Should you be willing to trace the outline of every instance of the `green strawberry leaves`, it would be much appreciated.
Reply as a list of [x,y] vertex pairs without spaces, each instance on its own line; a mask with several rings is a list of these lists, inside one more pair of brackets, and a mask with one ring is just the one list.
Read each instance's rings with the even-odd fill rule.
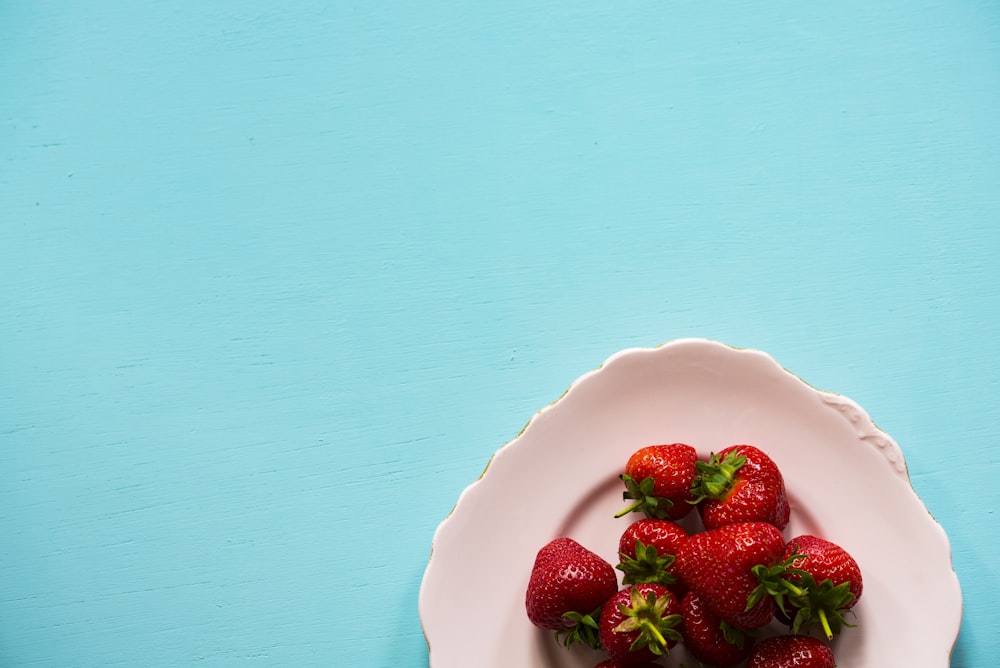
[[720,621],[719,627],[726,643],[730,644],[742,649],[746,642],[747,638],[757,635],[750,631],[734,627],[724,621]]
[[667,571],[674,564],[675,556],[670,554],[660,555],[656,547],[652,545],[645,545],[638,538],[635,542],[635,559],[630,557],[624,553],[620,553],[621,563],[615,567],[624,573],[622,584],[629,584],[652,583],[668,586],[677,582],[677,578]]
[[564,646],[568,647],[574,644],[583,644],[594,649],[600,649],[599,630],[599,621],[600,608],[589,614],[583,615],[577,612],[568,612],[563,614],[564,618],[573,622],[572,626],[556,631],[555,636]]
[[669,596],[657,597],[655,593],[649,592],[645,598],[637,588],[633,587],[630,593],[629,605],[620,605],[618,609],[625,617],[613,630],[620,633],[639,632],[630,647],[631,652],[645,647],[659,657],[667,654],[669,641],[681,641],[681,635],[676,628],[682,621],[681,615],[675,614],[664,616],[669,600]]
[[627,474],[621,474],[619,477],[626,486],[626,490],[623,494],[623,501],[633,500],[634,502],[616,514],[615,518],[620,518],[632,512],[642,512],[648,517],[662,519],[669,518],[668,510],[673,506],[673,502],[667,498],[654,495],[655,481],[654,477],[647,477],[638,483],[633,477]]
[[855,627],[843,618],[849,611],[847,606],[854,600],[854,595],[849,588],[851,583],[847,582],[834,586],[832,580],[828,578],[818,583],[811,574],[806,573],[801,576],[800,582],[804,595],[790,599],[795,613],[790,626],[793,634],[798,634],[802,629],[819,624],[828,640],[841,632],[844,627]]
[[735,452],[730,452],[720,459],[717,454],[712,453],[708,462],[699,461],[695,463],[697,474],[691,485],[691,493],[694,497],[689,503],[696,504],[704,500],[717,500],[725,497],[736,482],[736,474],[747,461],[746,457]]
[[766,596],[770,596],[782,612],[787,614],[786,599],[791,598],[798,599],[806,594],[805,590],[783,576],[789,574],[801,577],[809,575],[803,571],[792,568],[793,562],[803,556],[798,554],[794,554],[783,562],[770,566],[760,564],[755,566],[751,569],[759,584],[751,593],[746,604],[746,611],[750,609]]
[[817,582],[812,574],[792,567],[793,563],[804,556],[796,553],[783,562],[772,566],[757,565],[752,570],[759,583],[748,598],[746,609],[750,609],[766,596],[770,596],[784,615],[791,620],[789,624],[792,634],[798,634],[804,629],[818,624],[829,641],[845,627],[855,627],[843,618],[849,611],[848,606],[855,599],[848,581],[835,586],[829,578]]

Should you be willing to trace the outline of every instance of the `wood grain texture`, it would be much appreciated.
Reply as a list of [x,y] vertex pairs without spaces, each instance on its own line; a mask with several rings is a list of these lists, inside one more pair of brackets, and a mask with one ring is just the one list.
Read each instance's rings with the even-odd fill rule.
[[1000,368],[995,361],[1000,295],[1000,10],[991,2],[725,3],[407,3],[181,4],[147,0],[130,3],[4,3],[0,8],[0,471],[0,666],[426,666],[415,600],[434,528],[495,451],[572,381],[620,348],[697,335],[766,350],[810,383],[855,398],[904,448],[914,486],[951,536],[967,607],[952,668],[991,665],[1000,652],[1000,624],[996,526]]

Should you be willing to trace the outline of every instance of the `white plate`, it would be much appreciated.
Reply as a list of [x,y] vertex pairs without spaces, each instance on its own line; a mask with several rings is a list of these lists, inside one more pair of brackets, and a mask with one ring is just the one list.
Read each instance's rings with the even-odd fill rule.
[[[419,597],[421,621],[429,645],[431,668],[592,668],[601,658],[599,652],[578,646],[566,651],[549,633],[532,627],[523,608],[525,588],[536,551],[551,538],[567,534],[616,565],[617,539],[631,519],[612,517],[622,504],[619,474],[631,452],[652,443],[687,442],[704,455],[736,443],[753,443],[767,452],[783,471],[792,511],[786,538],[809,532],[839,543],[855,556],[863,571],[864,592],[856,608],[858,627],[846,629],[832,644],[839,665],[855,668],[947,668],[960,625],[962,599],[947,537],[911,487],[901,451],[891,437],[876,428],[866,413],[849,398],[813,389],[761,351],[740,350],[707,340],[683,339],[654,349],[625,349],[573,383],[563,397],[535,414],[519,436],[495,453],[483,475],[463,492],[451,514],[437,529]],[[663,665],[675,666],[688,655],[674,650]]]

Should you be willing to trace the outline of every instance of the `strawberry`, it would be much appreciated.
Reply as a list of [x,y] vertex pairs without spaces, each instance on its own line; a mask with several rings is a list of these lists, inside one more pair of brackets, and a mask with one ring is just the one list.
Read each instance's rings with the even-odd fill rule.
[[780,561],[785,544],[782,534],[774,525],[762,521],[727,525],[690,536],[678,549],[674,571],[702,600],[708,609],[729,625],[744,630],[754,629],[766,625],[774,614],[777,600],[790,591],[799,591],[792,584],[780,578],[786,567]]
[[806,636],[787,635],[769,638],[756,643],[745,668],[836,668],[833,651],[818,639]]
[[673,566],[677,549],[688,537],[687,531],[674,522],[665,519],[645,518],[632,523],[623,533],[619,542],[619,555],[622,561],[615,567],[624,573],[622,584],[632,584],[650,582],[664,585],[676,594],[678,598],[682,598],[687,588],[673,573]]
[[862,594],[863,584],[860,568],[852,556],[840,546],[829,541],[810,535],[804,535],[791,539],[786,546],[783,556],[790,568],[782,577],[804,590],[804,595],[790,597],[791,609],[788,613],[792,633],[796,633],[816,623],[820,624],[828,640],[841,631],[843,626],[854,626],[845,621],[844,616],[856,603]]
[[573,551],[582,546],[572,539],[565,537],[561,537],[552,540],[537,551],[533,569],[539,569],[558,557],[568,550]]
[[768,522],[783,530],[788,524],[790,513],[782,475],[774,462],[761,450],[751,445],[734,445],[712,455],[708,462],[699,461],[696,466],[698,474],[691,490],[699,504],[699,509],[705,529],[713,529],[728,524],[744,522]]
[[691,591],[681,600],[682,620],[681,633],[685,647],[699,661],[717,666],[732,666],[744,660],[749,654],[753,646],[754,638],[745,633],[726,624],[707,608],[696,592]]
[[653,661],[659,656],[667,654],[668,650],[681,638],[676,628],[681,622],[679,602],[673,594],[663,586],[651,583],[644,583],[623,588],[607,602],[600,616],[600,642],[612,661],[623,668],[636,666]]
[[593,647],[598,647],[598,627],[596,619],[602,606],[618,589],[615,571],[609,563],[570,538],[560,537],[543,546],[536,555],[525,596],[527,613],[531,622],[542,629],[555,630],[565,645],[581,642]]
[[697,453],[693,447],[680,443],[646,446],[637,451],[629,458],[624,472],[620,477],[626,487],[623,499],[632,503],[615,516],[620,517],[630,512],[641,511],[649,517],[677,520],[688,514],[695,499],[691,494],[691,487],[696,475]]

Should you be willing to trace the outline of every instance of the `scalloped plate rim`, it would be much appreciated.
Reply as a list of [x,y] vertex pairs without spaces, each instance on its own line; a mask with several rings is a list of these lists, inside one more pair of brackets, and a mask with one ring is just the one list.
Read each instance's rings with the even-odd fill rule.
[[947,534],[940,522],[934,517],[913,486],[902,450],[892,436],[880,428],[860,404],[845,395],[816,387],[782,365],[770,354],[760,349],[735,346],[708,338],[688,337],[673,339],[652,347],[634,346],[621,349],[611,354],[598,366],[577,377],[560,396],[534,413],[516,435],[493,452],[479,477],[466,486],[461,492],[452,509],[436,528],[432,536],[431,553],[418,591],[418,610],[422,629],[427,643],[431,668],[435,668],[432,641],[427,629],[427,620],[429,600],[429,587],[439,555],[437,548],[447,533],[456,514],[461,511],[463,504],[483,482],[497,458],[505,456],[516,448],[517,444],[538,420],[561,404],[583,385],[599,375],[608,367],[621,359],[637,355],[654,354],[667,348],[691,346],[721,347],[736,353],[756,356],[807,388],[836,410],[847,407],[869,428],[871,434],[882,439],[884,445],[898,454],[900,467],[896,466],[895,473],[902,476],[916,499],[926,511],[941,540],[946,544],[951,564],[950,576],[953,581],[953,594],[957,599],[958,616],[954,621],[954,631],[949,650],[949,656],[954,650],[960,630],[964,603],[957,574],[954,568],[951,544]]

